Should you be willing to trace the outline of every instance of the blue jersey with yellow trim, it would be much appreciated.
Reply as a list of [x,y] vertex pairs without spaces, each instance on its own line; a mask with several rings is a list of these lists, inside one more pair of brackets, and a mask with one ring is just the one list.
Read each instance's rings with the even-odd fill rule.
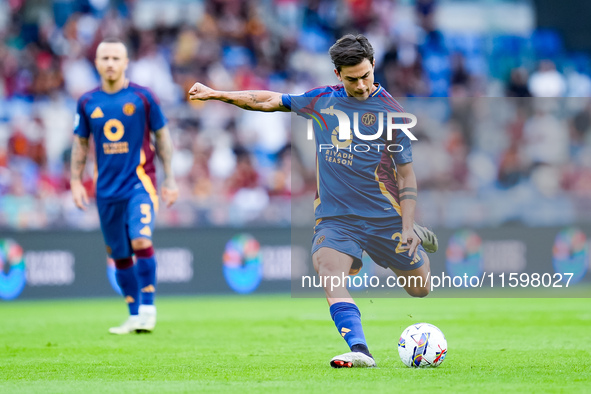
[[[314,204],[316,218],[350,215],[369,218],[401,216],[395,165],[412,162],[411,140],[402,130],[394,129],[389,140],[387,133],[388,113],[397,113],[404,112],[399,103],[377,83],[376,88],[367,100],[363,101],[348,97],[342,85],[319,87],[300,95],[292,95],[286,94],[282,96],[283,105],[300,115],[310,119],[313,124],[317,158],[317,192]],[[337,110],[345,112],[350,120],[351,135],[348,140],[339,140],[339,119],[330,108]],[[383,127],[382,135],[378,133],[380,119]],[[399,121],[391,123],[407,123]]]
[[154,197],[156,196],[155,170],[154,161],[155,149],[151,142],[151,131],[156,131],[165,126],[166,120],[153,94],[146,88],[129,82],[127,87],[113,94],[107,93],[98,88],[84,94],[78,101],[74,132],[78,136],[86,138],[93,134],[95,144],[98,175],[96,186],[97,199],[115,201],[129,198],[134,190],[142,186]]

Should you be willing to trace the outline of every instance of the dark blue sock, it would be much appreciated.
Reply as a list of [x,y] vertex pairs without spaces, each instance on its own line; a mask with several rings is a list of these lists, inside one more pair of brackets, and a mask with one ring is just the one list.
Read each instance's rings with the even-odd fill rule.
[[[339,302],[330,306],[330,310],[331,316],[339,332],[353,351],[358,351],[357,349],[361,348],[367,349],[367,346],[361,322],[359,309],[355,304],[346,302]],[[356,349],[352,349],[355,345]]]
[[154,254],[154,250],[151,246],[148,248],[135,251],[137,270],[137,275],[141,290],[141,305],[154,305],[154,296],[156,289],[156,262]]
[[[125,299],[128,305],[130,315],[137,315],[139,307],[139,288],[134,265],[133,264],[133,260],[131,258],[127,259],[115,260],[117,267],[128,267],[126,268],[117,268],[115,274],[117,282],[125,297]],[[131,261],[131,266],[129,266],[129,261]]]

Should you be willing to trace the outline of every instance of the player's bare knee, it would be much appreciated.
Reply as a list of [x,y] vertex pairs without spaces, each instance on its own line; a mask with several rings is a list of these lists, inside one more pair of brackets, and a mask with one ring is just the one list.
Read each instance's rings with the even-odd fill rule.
[[406,290],[409,295],[413,297],[419,298],[423,298],[429,295],[430,291],[428,287],[415,287],[411,288],[407,288]]
[[150,239],[142,238],[138,238],[131,241],[133,251],[134,250],[140,250],[148,248],[152,246],[152,242]]

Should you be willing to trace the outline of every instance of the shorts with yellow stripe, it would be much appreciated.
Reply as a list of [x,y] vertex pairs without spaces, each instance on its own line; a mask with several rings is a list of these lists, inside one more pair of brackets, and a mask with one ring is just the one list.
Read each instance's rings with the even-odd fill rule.
[[128,199],[113,201],[97,200],[97,205],[102,231],[108,254],[114,259],[118,259],[131,257],[133,253],[130,241],[139,238],[143,238],[151,240],[155,221],[155,211],[153,202],[149,193],[145,190],[141,184],[138,184]]
[[317,222],[311,252],[313,254],[322,247],[327,247],[349,255],[354,258],[351,274],[355,274],[361,267],[362,254],[364,250],[375,263],[385,268],[394,268],[406,271],[413,270],[422,266],[424,262],[421,254],[426,252],[420,244],[414,256],[408,256],[408,250],[402,250],[402,220],[399,216],[379,218],[364,218],[356,216],[348,215],[344,216],[327,217]]

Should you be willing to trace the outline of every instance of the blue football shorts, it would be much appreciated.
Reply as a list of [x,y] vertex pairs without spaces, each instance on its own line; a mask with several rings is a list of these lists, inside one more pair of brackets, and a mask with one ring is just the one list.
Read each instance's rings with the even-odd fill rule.
[[134,189],[134,193],[128,200],[121,200],[113,202],[97,201],[97,206],[103,235],[108,253],[111,258],[116,259],[131,257],[133,253],[131,245],[131,240],[139,238],[145,238],[151,240],[155,221],[155,212],[154,205],[150,196],[143,188]]
[[385,268],[394,268],[406,271],[417,269],[425,263],[422,254],[426,252],[420,244],[415,256],[408,256],[408,250],[402,250],[402,241],[401,237],[402,227],[402,219],[398,217],[374,218],[363,218],[355,216],[339,216],[321,219],[315,228],[312,247],[312,254],[322,247],[327,247],[349,255],[354,259],[352,269],[360,268],[363,250],[367,253],[375,263]]

